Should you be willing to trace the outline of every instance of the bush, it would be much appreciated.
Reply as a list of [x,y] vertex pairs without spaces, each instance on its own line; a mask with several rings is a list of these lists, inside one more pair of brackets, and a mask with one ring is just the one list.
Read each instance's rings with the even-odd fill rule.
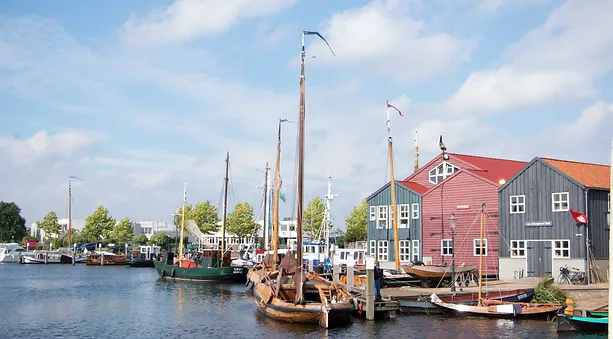
[[563,304],[566,302],[567,296],[562,290],[553,286],[549,280],[545,279],[535,286],[534,293],[533,302],[542,303]]

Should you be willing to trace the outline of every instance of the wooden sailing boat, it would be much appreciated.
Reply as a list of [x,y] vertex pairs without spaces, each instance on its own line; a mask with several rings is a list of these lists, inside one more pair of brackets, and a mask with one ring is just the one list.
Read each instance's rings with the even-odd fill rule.
[[[313,272],[307,274],[303,271],[302,254],[303,185],[304,169],[304,133],[305,111],[305,57],[304,36],[314,34],[325,40],[318,32],[303,31],[302,41],[300,89],[300,100],[298,150],[297,231],[297,254],[289,250],[277,268],[278,216],[273,222],[274,229],[273,240],[274,257],[272,270],[266,271],[266,262],[257,270],[253,270],[250,279],[255,279],[253,288],[257,310],[272,318],[288,322],[303,323],[317,323],[326,328],[333,325],[346,323],[353,308],[350,297],[342,285],[333,283],[319,276]],[[278,186],[275,182],[275,213],[278,214]],[[277,174],[275,181],[279,179]]]
[[[553,315],[563,307],[563,305],[557,304],[524,303],[522,302],[507,302],[499,300],[486,300],[482,299],[483,254],[483,241],[480,241],[479,283],[477,305],[467,305],[443,302],[436,294],[431,294],[431,303],[435,305],[441,312],[447,315],[472,316],[477,316],[493,318],[533,318],[548,318]],[[480,239],[484,239],[484,223],[485,203],[483,203],[480,213]]]
[[231,255],[230,251],[226,251],[225,240],[226,235],[225,231],[227,208],[227,203],[229,163],[229,151],[226,158],[226,162],[224,190],[224,202],[222,224],[222,240],[220,249],[204,249],[194,252],[190,259],[185,259],[183,254],[184,246],[183,242],[184,238],[186,201],[187,193],[187,186],[185,185],[182,208],[181,229],[180,234],[179,255],[176,259],[173,253],[169,253],[164,261],[155,261],[154,264],[158,274],[162,279],[171,278],[174,280],[185,280],[209,282],[243,282],[245,281],[248,268],[241,266],[231,266]]

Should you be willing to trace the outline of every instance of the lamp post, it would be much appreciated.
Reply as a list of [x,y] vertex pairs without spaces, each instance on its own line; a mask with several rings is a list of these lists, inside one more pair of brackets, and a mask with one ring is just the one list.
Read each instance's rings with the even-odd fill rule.
[[457,219],[454,214],[453,212],[449,218],[449,226],[451,230],[451,245],[452,249],[451,276],[451,291],[455,293],[456,290],[455,285],[455,264],[454,260],[455,256],[455,249],[454,242],[455,234],[454,230],[456,225],[456,221]]

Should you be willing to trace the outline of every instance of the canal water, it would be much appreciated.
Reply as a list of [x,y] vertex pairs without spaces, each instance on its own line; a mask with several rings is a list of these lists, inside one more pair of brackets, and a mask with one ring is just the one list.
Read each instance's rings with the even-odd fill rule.
[[[97,267],[82,265],[34,265],[0,264],[0,338],[216,338],[220,339],[257,338],[501,338],[558,338],[555,323],[540,321],[523,321],[447,318],[443,316],[399,316],[395,319],[373,322],[355,318],[345,327],[326,330],[317,326],[300,326],[274,321],[256,312],[253,297],[243,284],[213,284],[161,281],[153,268]],[[559,335],[564,338],[590,338],[594,335]]]

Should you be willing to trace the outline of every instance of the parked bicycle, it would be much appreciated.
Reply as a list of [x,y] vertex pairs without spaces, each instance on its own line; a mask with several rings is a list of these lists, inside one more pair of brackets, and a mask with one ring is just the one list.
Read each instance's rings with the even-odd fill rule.
[[585,277],[586,279],[585,273],[574,267],[570,268],[566,265],[560,268],[560,274],[558,278],[558,284],[571,284],[575,285],[580,284],[585,284]]

